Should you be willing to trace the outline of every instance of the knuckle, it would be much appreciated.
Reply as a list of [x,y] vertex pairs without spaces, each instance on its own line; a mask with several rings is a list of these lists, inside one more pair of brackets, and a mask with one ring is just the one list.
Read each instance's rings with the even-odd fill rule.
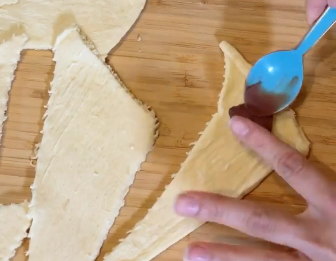
[[255,236],[263,235],[273,233],[276,231],[276,227],[274,223],[271,220],[270,214],[266,211],[262,210],[254,210],[246,219],[246,223],[247,229],[251,231]]
[[221,204],[218,203],[214,205],[212,212],[212,219],[216,222],[222,223],[225,218],[225,212],[223,208],[222,204]]
[[216,199],[210,201],[208,201],[204,204],[199,214],[201,218],[201,219],[209,221],[218,222],[219,222],[223,219],[224,213],[223,207],[221,203]]
[[306,164],[305,160],[298,152],[294,151],[287,151],[279,155],[275,161],[275,168],[285,179],[289,179],[300,175],[303,174]]

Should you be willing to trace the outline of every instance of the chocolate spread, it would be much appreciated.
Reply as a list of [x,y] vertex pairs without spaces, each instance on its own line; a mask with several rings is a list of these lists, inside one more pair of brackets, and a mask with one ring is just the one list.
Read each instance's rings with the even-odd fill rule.
[[245,104],[240,104],[242,105],[235,106],[229,109],[229,115],[231,119],[234,116],[239,116],[244,117],[251,120],[252,121],[263,127],[269,131],[271,132],[272,131],[273,121],[273,115],[268,116],[264,117],[260,117],[252,115],[248,109],[246,108]]
[[[262,90],[261,86],[261,82],[251,85],[246,88],[245,95],[245,103],[231,108],[229,112],[230,117],[239,116],[247,118],[265,128],[270,131],[272,131],[273,119],[273,114],[279,110],[286,102],[289,97],[285,94],[280,94],[268,93]],[[300,79],[296,76],[291,79],[291,80],[286,87],[290,90],[296,86],[299,80]]]
[[258,116],[267,116],[271,115],[279,109],[279,107],[285,103],[288,98],[288,96],[283,94],[276,95],[267,93],[266,92],[262,90],[260,81],[259,82],[255,84],[250,86],[246,89],[245,96],[245,103],[248,109],[253,115]]

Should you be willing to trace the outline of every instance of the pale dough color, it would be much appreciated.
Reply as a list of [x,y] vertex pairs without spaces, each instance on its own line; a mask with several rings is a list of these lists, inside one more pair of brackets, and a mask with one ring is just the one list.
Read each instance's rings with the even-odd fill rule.
[[19,1],[17,0],[0,0],[0,6],[7,5],[15,4]]
[[29,203],[25,202],[21,204],[16,204],[5,206],[0,205],[0,261],[9,261],[15,254],[15,250],[21,245],[22,241],[27,235],[27,230],[30,225],[30,221],[27,216],[28,208],[28,204]]
[[21,56],[20,55],[24,45],[27,40],[27,36],[23,35],[14,36],[14,37],[0,44],[0,143],[1,141],[2,131],[3,125],[6,119],[6,115],[7,105],[9,98],[9,92],[11,88],[12,81],[14,80],[15,75],[15,71],[17,67],[17,64]]
[[[224,86],[221,93],[217,112],[213,117],[174,179],[143,220],[139,222],[127,237],[116,248],[113,252],[105,257],[105,261],[148,261],[190,233],[203,224],[201,221],[181,217],[176,215],[173,210],[173,204],[178,194],[188,190],[197,190],[218,193],[233,197],[240,198],[253,189],[271,172],[271,168],[267,166],[253,153],[241,146],[229,129],[229,121],[228,108],[243,103],[244,81],[251,66],[242,57],[233,47],[226,42],[222,42],[220,46],[224,52],[226,65]],[[294,111],[286,111],[276,116],[274,124],[274,134],[305,155],[309,152],[309,143],[295,119]]]
[[[55,42],[57,36],[70,26],[78,24],[82,30],[90,39],[94,43],[99,54],[105,57],[108,53],[120,40],[127,32],[135,22],[144,7],[146,0],[19,0],[17,4],[5,5],[0,8],[0,40],[7,38],[8,36],[18,32],[28,34],[29,40],[24,48],[29,49],[51,49]],[[0,6],[8,2],[17,2],[14,0],[0,0]]]
[[106,64],[101,61],[88,46],[93,46],[82,39],[76,27],[66,30],[58,37],[54,49],[54,58],[56,65],[46,117],[43,129],[43,137],[37,156],[36,178],[32,187],[33,195],[30,212],[30,216],[33,220],[29,235],[30,239],[29,261],[91,261],[95,260],[110,228],[124,203],[124,198],[141,164],[146,158],[147,153],[151,150],[156,136],[157,120],[153,112],[132,97]]

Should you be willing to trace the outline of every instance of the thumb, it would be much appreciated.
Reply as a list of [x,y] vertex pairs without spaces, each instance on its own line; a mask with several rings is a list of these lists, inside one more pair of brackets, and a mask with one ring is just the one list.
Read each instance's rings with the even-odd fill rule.
[[323,12],[327,6],[334,7],[336,7],[336,0],[306,0],[307,14],[307,20],[310,25],[314,23],[319,17]]
[[336,0],[328,0],[328,5],[332,7],[336,7]]
[[[310,25],[314,23],[323,12],[329,3],[328,4],[328,0],[306,0],[307,16],[307,21]],[[330,4],[332,1],[334,5],[336,2],[336,0],[329,0]]]

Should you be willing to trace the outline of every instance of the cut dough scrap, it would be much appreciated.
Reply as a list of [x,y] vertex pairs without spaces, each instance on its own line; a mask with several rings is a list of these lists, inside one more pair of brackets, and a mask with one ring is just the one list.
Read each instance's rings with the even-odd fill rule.
[[10,5],[18,3],[18,0],[0,0],[0,6],[9,5]]
[[[230,131],[228,109],[234,105],[238,105],[243,102],[244,82],[250,66],[234,48],[224,41],[220,46],[224,52],[226,65],[224,86],[220,96],[218,111],[213,117],[198,141],[192,149],[188,157],[173,180],[143,220],[139,222],[127,237],[110,254],[105,257],[105,261],[148,261],[190,233],[204,223],[200,221],[186,218],[176,215],[173,210],[173,205],[176,198],[180,193],[190,190],[196,190],[216,193],[237,198],[241,198],[253,189],[271,172],[271,168],[264,164],[257,155],[243,147]],[[296,122],[293,111],[287,111],[276,115],[274,123],[274,134],[307,156],[309,149],[309,142]]]
[[[0,205],[0,261],[7,261],[15,255],[15,250],[21,245],[22,241],[27,235],[27,230],[30,225],[30,220],[27,216],[28,210],[28,203],[25,202],[21,204],[14,204],[7,206]],[[26,35],[16,35],[0,44],[0,120],[0,143],[1,141],[3,125],[6,119],[7,104],[9,99],[9,90],[10,92],[12,82],[15,76],[15,72],[20,56],[22,50],[25,43],[28,39]],[[0,1],[0,5],[4,3]]]
[[30,220],[27,216],[28,210],[28,204],[29,203],[25,202],[21,204],[14,204],[6,206],[0,205],[0,261],[9,261],[15,254],[16,249],[21,245],[23,240],[27,235],[27,231],[30,225]]
[[14,36],[10,39],[0,44],[0,143],[1,141],[3,124],[6,119],[6,115],[7,105],[9,98],[9,90],[10,92],[12,82],[15,76],[15,71],[17,67],[17,64],[20,58],[20,55],[24,45],[27,40],[27,35],[20,35],[18,36]]
[[109,67],[101,61],[87,45],[92,46],[81,37],[76,27],[65,30],[58,38],[54,50],[54,58],[56,65],[51,90],[51,97],[48,104],[47,115],[43,129],[43,137],[37,156],[36,178],[32,187],[33,191],[30,214],[33,220],[29,235],[30,239],[29,261],[90,261],[95,260],[110,228],[124,203],[124,198],[134,180],[135,174],[151,149],[156,138],[157,120],[153,112],[134,98],[120,82]]
[[[4,37],[2,34],[7,35],[7,31],[25,30],[29,38],[25,48],[28,49],[52,49],[58,35],[70,26],[78,24],[88,37],[92,40],[100,54],[105,57],[108,53],[122,38],[136,21],[141,12],[147,0],[65,0],[20,0],[16,5],[6,5],[0,8],[0,40]],[[14,0],[4,0],[8,2]]]

